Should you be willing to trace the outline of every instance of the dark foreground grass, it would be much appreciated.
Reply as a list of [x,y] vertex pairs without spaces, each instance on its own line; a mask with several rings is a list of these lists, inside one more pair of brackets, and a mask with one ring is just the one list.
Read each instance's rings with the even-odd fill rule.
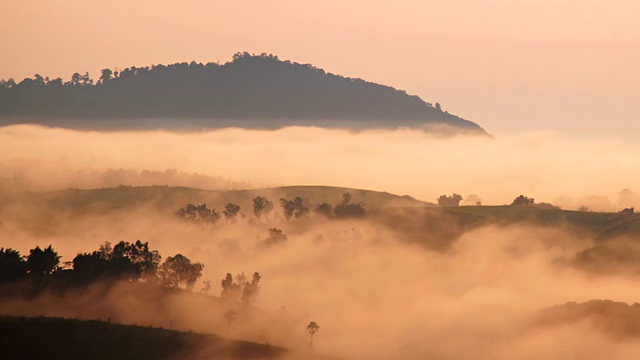
[[113,324],[104,322],[42,317],[36,318],[14,317],[1,316],[0,321],[0,359],[168,359],[273,359],[286,355],[287,358],[308,358],[308,354],[295,354],[282,348],[247,342],[222,339],[218,336],[168,330],[158,328]]

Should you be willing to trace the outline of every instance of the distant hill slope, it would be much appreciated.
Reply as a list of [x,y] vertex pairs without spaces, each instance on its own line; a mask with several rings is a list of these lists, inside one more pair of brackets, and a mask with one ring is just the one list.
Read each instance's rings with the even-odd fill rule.
[[75,214],[100,213],[106,213],[119,210],[129,210],[137,208],[150,206],[169,213],[189,203],[198,204],[206,203],[210,208],[222,209],[227,203],[234,203],[240,205],[242,211],[248,214],[252,213],[253,199],[258,196],[264,196],[271,200],[277,207],[280,198],[293,199],[298,196],[303,199],[305,205],[312,208],[316,205],[325,202],[332,204],[340,203],[342,194],[349,192],[352,196],[352,202],[356,203],[363,202],[365,209],[369,210],[392,206],[428,206],[433,204],[420,201],[406,195],[402,196],[376,191],[326,186],[291,186],[257,189],[221,191],[196,189],[181,187],[151,186],[136,187],[126,186],[120,186],[115,188],[91,189],[75,189],[56,191],[27,193],[14,199],[5,199],[4,205],[10,206],[12,202],[20,202],[25,206],[41,207],[47,209],[54,208],[58,212],[67,212]]
[[276,359],[286,355],[286,359],[319,359],[323,357],[307,353],[296,353],[280,348],[243,341],[226,340],[217,336],[183,332],[147,327],[113,324],[96,321],[87,321],[53,318],[0,317],[0,358],[7,359],[146,359]]
[[440,108],[392,87],[331,74],[310,65],[281,60],[271,55],[254,55],[237,53],[231,62],[220,65],[215,63],[201,64],[193,62],[137,68],[132,66],[117,73],[105,68],[95,85],[88,75],[75,74],[70,81],[53,80],[37,75],[32,79],[28,78],[16,84],[12,79],[0,82],[0,124],[13,124],[28,121],[42,124],[78,128],[101,129],[130,129],[151,128],[186,129],[209,129],[225,127],[236,127],[269,129],[293,125],[329,127],[344,127],[357,129],[376,128],[416,127],[437,131],[463,132],[487,135],[480,126],[444,111]]
[[151,211],[171,217],[173,212],[189,204],[206,204],[210,208],[221,211],[229,203],[235,203],[241,207],[241,212],[251,218],[253,217],[253,199],[258,196],[265,196],[274,203],[275,211],[283,213],[279,203],[280,197],[292,200],[296,197],[302,198],[305,205],[312,210],[319,204],[326,202],[333,205],[340,203],[342,194],[347,192],[351,194],[353,203],[363,203],[366,210],[370,211],[384,207],[398,207],[435,206],[432,204],[420,201],[406,195],[400,196],[384,192],[327,186],[292,186],[256,189],[223,191],[205,190],[182,187],[150,186],[141,187],[120,186],[115,188],[91,189],[73,189],[57,191],[19,193],[0,195],[0,221],[16,223],[35,232],[51,232],[59,231],[59,224],[67,222],[69,218],[79,219],[85,216],[106,215],[113,215],[134,210]]

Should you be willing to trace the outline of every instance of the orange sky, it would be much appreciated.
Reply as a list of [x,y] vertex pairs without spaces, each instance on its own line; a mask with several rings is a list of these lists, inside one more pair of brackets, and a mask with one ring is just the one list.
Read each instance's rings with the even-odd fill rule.
[[638,89],[640,78],[640,3],[634,0],[573,0],[395,1],[360,0],[288,1],[168,1],[0,0],[0,79],[12,77],[18,80],[36,73],[68,79],[73,72],[89,71],[95,79],[100,69],[188,61],[228,61],[234,52],[241,51],[274,53],[284,59],[313,64],[331,72],[387,84],[417,95],[430,102],[440,102],[446,110],[477,122],[493,133],[513,131],[554,129],[574,133],[625,135],[633,138],[640,130]]

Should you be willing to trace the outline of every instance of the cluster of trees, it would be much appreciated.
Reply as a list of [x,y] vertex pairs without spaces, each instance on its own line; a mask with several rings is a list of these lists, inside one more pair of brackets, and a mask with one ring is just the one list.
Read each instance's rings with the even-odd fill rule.
[[174,215],[181,219],[203,225],[209,225],[216,224],[222,217],[223,214],[228,223],[236,223],[238,216],[243,216],[240,212],[240,208],[237,204],[229,203],[225,207],[221,214],[220,212],[215,209],[209,209],[206,204],[197,205],[191,204],[187,204],[185,208],[181,208],[174,212]]
[[245,305],[249,305],[255,303],[260,293],[260,289],[259,284],[262,277],[258,272],[255,272],[250,281],[247,278],[243,273],[236,275],[235,280],[231,273],[227,273],[225,277],[221,281],[222,290],[221,293],[221,298],[230,301],[240,302]]
[[309,210],[303,203],[303,199],[297,196],[294,200],[290,200],[283,198],[279,199],[283,212],[284,218],[289,222],[292,218],[296,219],[300,219],[305,218],[309,216]]
[[332,217],[339,218],[354,218],[363,217],[366,213],[363,202],[355,203],[351,203],[352,198],[351,194],[347,192],[342,195],[341,200],[335,207],[327,203],[322,203],[316,206],[314,210],[315,214],[320,214],[330,218]]
[[191,290],[202,273],[204,265],[198,262],[194,263],[184,256],[180,254],[167,258],[161,265],[161,256],[158,251],[150,249],[148,243],[139,240],[133,243],[121,241],[113,246],[108,242],[100,246],[98,250],[88,253],[78,254],[66,267],[60,265],[60,257],[51,245],[43,249],[37,246],[29,252],[28,256],[21,256],[17,250],[0,248],[0,284],[13,283],[32,280],[49,280],[53,283],[69,285],[84,285],[99,281],[107,281],[122,280],[152,282],[170,288],[182,288]]
[[461,195],[455,193],[451,195],[452,196],[442,195],[437,198],[438,203],[440,207],[457,207],[463,198]]
[[527,206],[529,207],[534,206],[535,202],[533,198],[530,198],[523,195],[519,195],[519,196],[515,198],[511,204],[511,206]]
[[[229,202],[221,212],[215,209],[208,208],[206,204],[196,205],[192,204],[188,204],[174,212],[174,215],[181,219],[191,222],[197,223],[204,226],[216,224],[221,219],[223,214],[227,223],[234,223],[238,222],[239,218],[246,218],[239,205]],[[355,203],[351,202],[352,196],[348,193],[343,193],[341,200],[335,207],[327,203],[322,203],[316,206],[313,213],[327,217],[344,218],[363,217],[366,213],[363,202]],[[308,207],[304,204],[304,199],[297,197],[292,200],[284,198],[280,198],[279,202],[284,219],[288,221],[307,218],[309,217],[311,213]],[[270,215],[274,210],[274,206],[273,202],[263,196],[258,196],[253,199],[253,213],[257,222],[269,221]],[[271,217],[272,221],[276,216]]]
[[277,245],[285,243],[288,239],[281,229],[276,228],[272,228],[268,230],[269,236],[265,239],[263,243],[268,246],[273,245]]
[[38,246],[30,250],[29,255],[23,257],[18,251],[8,248],[0,248],[0,283],[16,282],[24,279],[29,276],[35,277],[39,277],[51,274],[57,269],[60,261],[60,257],[53,249],[51,245],[43,249]]
[[103,69],[97,80],[92,79],[88,73],[74,73],[67,82],[59,78],[53,79],[37,74],[18,82],[12,79],[0,81],[0,117],[31,116],[62,119],[77,118],[91,119],[180,117],[184,118],[251,119],[353,119],[361,120],[394,119],[396,123],[420,124],[433,121],[481,130],[476,124],[449,114],[417,97],[391,87],[331,74],[310,65],[281,60],[270,54],[253,55],[245,52],[234,55],[233,60],[222,65],[215,63],[181,63],[128,68],[121,70]]

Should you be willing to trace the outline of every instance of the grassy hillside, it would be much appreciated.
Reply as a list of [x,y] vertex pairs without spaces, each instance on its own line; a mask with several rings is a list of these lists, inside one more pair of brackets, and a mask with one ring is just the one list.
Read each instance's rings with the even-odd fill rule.
[[209,208],[222,209],[228,203],[237,203],[248,216],[252,213],[252,199],[258,196],[265,196],[276,204],[280,198],[292,199],[300,196],[304,201],[305,205],[312,208],[323,202],[334,204],[338,203],[345,192],[349,192],[352,196],[352,202],[363,202],[367,210],[390,206],[417,206],[432,205],[417,200],[409,196],[399,196],[384,192],[325,186],[294,186],[247,190],[216,191],[179,187],[152,186],[148,187],[122,187],[84,190],[73,189],[60,191],[27,193],[23,196],[7,199],[6,208],[10,207],[11,203],[20,203],[25,206],[35,209],[41,208],[52,209],[59,213],[66,213],[75,215],[108,213],[120,210],[129,210],[138,208],[149,207],[169,213],[189,203],[196,204],[206,203]]
[[[578,235],[596,239],[599,244],[607,244],[612,240],[631,239],[640,235],[640,214],[602,213],[547,209],[540,209],[533,207],[509,206],[463,206],[459,207],[440,207],[382,208],[372,211],[369,216],[377,223],[397,233],[400,238],[410,242],[417,242],[434,249],[445,250],[464,233],[478,227],[488,225],[506,226],[513,225],[525,225],[559,229]],[[604,250],[609,251],[605,257],[610,260],[611,248],[592,248],[589,256],[599,256]],[[627,251],[618,249],[616,245],[616,252]],[[635,251],[633,256],[640,253]]]
[[284,349],[250,342],[223,339],[217,336],[146,327],[112,324],[106,322],[51,318],[0,317],[0,358],[7,359],[164,359],[270,359],[285,355],[289,358],[300,359],[322,358],[309,353],[297,354]]
[[512,206],[466,206],[445,208],[441,210],[456,216],[478,216],[484,218],[488,222],[502,224],[524,223],[528,224],[564,228],[564,229],[584,231],[596,236],[602,241],[620,235],[634,235],[640,233],[640,214],[607,213],[561,210],[557,209],[539,209],[534,207]]

